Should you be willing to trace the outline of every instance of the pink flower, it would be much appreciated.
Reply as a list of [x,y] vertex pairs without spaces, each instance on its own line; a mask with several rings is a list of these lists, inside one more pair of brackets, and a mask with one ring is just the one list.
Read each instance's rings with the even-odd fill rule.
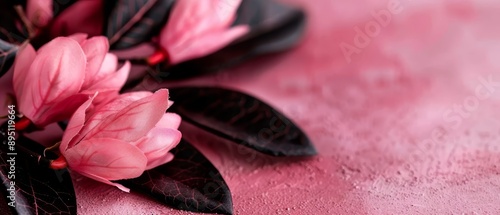
[[96,104],[102,103],[111,99],[117,96],[119,91],[126,81],[131,67],[130,63],[126,62],[123,67],[118,70],[118,59],[115,54],[108,53],[109,47],[109,43],[107,38],[103,36],[98,36],[87,39],[87,34],[75,34],[70,36],[70,38],[74,39],[80,44],[87,58],[87,64],[85,74],[85,79],[80,91],[82,93],[92,95],[96,92],[99,92],[99,94],[93,103]]
[[62,36],[68,36],[73,34],[82,32],[87,34],[91,36],[95,36],[102,35],[104,15],[103,6],[102,0],[78,0],[54,18],[53,24],[49,27],[50,31],[50,35],[53,37]]
[[[14,65],[13,85],[20,112],[38,127],[44,127],[48,124],[62,120],[68,119],[79,106],[88,99],[88,97],[98,91],[108,96],[115,96],[126,80],[131,65],[127,62],[122,68],[116,72],[117,58],[107,53],[108,45],[105,37],[96,37],[86,40],[86,35],[74,35],[74,39],[61,37],[52,40],[37,51],[29,44],[22,47],[18,53]],[[104,96],[100,96],[99,100],[105,100]]]
[[150,64],[156,64],[168,58],[170,63],[174,64],[200,57],[213,53],[245,34],[249,31],[249,26],[243,25],[229,28],[235,18],[236,11],[242,0],[179,0],[175,4],[167,24],[162,30],[159,37],[159,42],[162,49],[148,59]]
[[53,9],[52,11],[53,4],[53,0],[28,0],[27,2],[26,11],[26,15],[29,20],[36,26],[39,27],[43,27],[47,25],[51,20],[53,16]]
[[128,193],[129,189],[119,184],[110,181],[115,180],[128,179],[138,177],[146,170],[159,166],[171,160],[174,156],[168,152],[180,142],[181,134],[177,129],[181,120],[178,115],[165,112],[171,103],[168,99],[168,90],[160,90],[154,93],[147,92],[137,92],[124,94],[107,104],[98,106],[90,114],[88,109],[93,99],[88,101],[79,108],[72,117],[64,134],[60,147],[60,152],[65,158],[70,169],[95,180],[117,187]]

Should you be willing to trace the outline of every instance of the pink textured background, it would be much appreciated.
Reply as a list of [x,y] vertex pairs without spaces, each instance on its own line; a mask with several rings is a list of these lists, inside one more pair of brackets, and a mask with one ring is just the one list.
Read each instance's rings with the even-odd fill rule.
[[[393,15],[389,23],[371,38],[370,43],[347,61],[339,46],[343,42],[353,45],[356,25],[362,29],[373,19],[371,13],[387,9],[387,0],[282,0],[305,8],[309,15],[309,25],[304,41],[294,50],[282,55],[259,58],[219,75],[190,81],[190,84],[224,86],[238,89],[263,99],[293,119],[311,138],[320,153],[317,157],[299,160],[267,157],[222,141],[188,125],[182,126],[190,131],[183,134],[213,161],[224,177],[232,191],[236,214],[500,214],[500,83],[485,89],[481,79],[500,82],[500,30],[498,26],[500,3],[496,1],[420,1],[400,0],[402,11]],[[135,193],[128,194],[85,178],[75,177],[79,214],[191,214],[171,209]],[[52,136],[46,140],[57,139],[57,128]],[[455,108],[463,109],[460,114]]]

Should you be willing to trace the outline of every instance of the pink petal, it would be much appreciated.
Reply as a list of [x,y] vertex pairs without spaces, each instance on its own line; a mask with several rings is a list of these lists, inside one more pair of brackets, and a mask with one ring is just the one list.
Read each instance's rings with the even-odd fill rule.
[[145,138],[136,145],[146,156],[148,159],[147,170],[163,164],[169,161],[166,157],[167,153],[172,149],[179,143],[182,136],[178,130],[166,128],[161,128],[155,127],[148,133],[147,138]]
[[70,168],[75,171],[85,174],[91,174],[107,180],[119,180],[139,177],[144,172],[147,162],[146,156],[136,147],[124,141],[107,138],[94,138],[92,139],[85,140],[74,146],[62,152]]
[[87,177],[92,179],[109,185],[114,186],[123,191],[129,193],[130,191],[130,189],[118,183],[114,183],[102,177],[95,175],[91,173],[88,173],[80,172],[80,174]]
[[80,44],[82,44],[88,37],[88,35],[84,33],[75,33],[77,34],[73,34],[67,37],[73,39],[76,41]]
[[[169,162],[172,160],[173,160],[174,156],[172,153],[166,152],[167,153],[161,152],[157,152],[154,154],[147,155],[153,159],[149,160],[147,165],[146,170],[148,170],[152,169]],[[153,157],[156,157],[154,160]]]
[[[117,113],[125,108],[132,103],[143,98],[153,95],[153,92],[144,91],[135,92],[127,93],[120,95],[110,102],[106,103],[99,104],[95,107],[93,112],[86,117],[86,121],[85,125],[82,129],[78,136],[76,137],[74,141],[78,142],[103,121],[108,118],[112,115]],[[109,91],[104,91],[105,94],[109,93]]]
[[127,61],[118,71],[114,71],[96,80],[89,86],[82,92],[92,92],[108,90],[116,91],[117,92],[122,88],[126,81],[130,72],[131,64]]
[[97,81],[101,78],[98,74],[104,59],[109,49],[109,44],[107,38],[103,36],[97,36],[83,41],[81,45],[84,52],[87,58],[87,65],[86,70],[85,81],[82,87],[84,89],[86,89],[93,85]]
[[101,137],[104,138],[112,138],[130,142],[135,141],[142,137],[151,130],[164,114],[168,106],[168,90],[159,90],[151,96],[149,96],[134,102],[118,112],[106,118],[88,133],[84,138],[85,139]]
[[55,18],[53,23],[50,27],[50,33],[52,37],[62,36],[66,36],[77,33],[82,32],[87,34],[90,36],[97,36],[102,34],[104,16],[103,7],[103,2],[100,0],[81,0],[75,2]]
[[29,86],[24,84],[29,73],[29,69],[36,56],[36,52],[31,44],[26,44],[20,48],[17,54],[14,65],[13,84],[14,91],[17,98],[21,98],[24,92]]
[[54,122],[61,121],[69,119],[76,110],[84,103],[89,99],[89,95],[83,94],[75,94],[55,104],[48,108],[46,112],[38,118],[32,120],[34,124],[35,124],[41,127],[44,127],[49,124]]
[[179,142],[182,136],[178,130],[167,128],[160,128],[156,127],[151,130],[143,141],[138,142],[137,146],[143,153],[147,154],[164,149],[168,149],[168,151],[176,146]]
[[40,48],[27,73],[26,73],[23,93],[17,97],[21,113],[25,114],[29,118],[34,121],[42,117],[47,110],[53,105],[69,97],[78,93],[83,83],[85,69],[86,67],[86,59],[84,54],[78,43],[72,39],[59,37],[53,40]]
[[94,95],[91,97],[76,110],[73,115],[69,121],[67,128],[65,129],[59,150],[61,151],[61,153],[67,149],[69,147],[71,147],[75,144],[70,144],[72,140],[80,131],[84,125],[86,117],[86,112],[92,103],[92,102],[96,95]]
[[184,0],[182,1],[177,1],[175,4],[170,16],[170,19],[166,26],[161,30],[160,37],[160,45],[170,52],[169,47],[177,44],[181,44],[186,43],[196,37],[194,33],[194,28],[200,26],[206,28],[211,24],[204,18],[208,18],[211,11],[210,10],[211,1]]
[[178,63],[207,55],[217,51],[248,32],[250,30],[248,26],[237,26],[225,31],[208,34],[203,37],[185,44],[180,44],[177,46],[171,46],[168,51],[170,54],[171,63],[176,64]]
[[98,76],[102,77],[115,72],[117,70],[118,64],[118,58],[115,54],[108,53],[105,57],[100,69],[99,70]]
[[27,2],[26,15],[29,20],[35,25],[38,27],[43,27],[47,25],[49,23],[53,16],[52,6],[53,2],[52,0],[28,0]]
[[221,25],[226,27],[231,25],[235,18],[237,10],[240,5],[242,0],[215,0],[218,2],[216,8],[216,12],[220,21]]
[[[160,44],[169,54],[171,59],[171,63],[175,64],[181,62],[206,55],[216,51],[229,43],[249,30],[244,30],[240,27],[232,30],[230,33],[222,34],[230,25],[234,20],[237,9],[242,0],[216,0],[208,1],[184,0],[176,2],[168,23],[162,30],[160,36]],[[200,40],[206,41],[210,40],[215,44],[207,43],[201,45],[192,45]],[[221,41],[213,36],[223,36]]]
[[164,128],[178,129],[179,126],[181,122],[181,118],[178,114],[172,113],[165,113],[164,115],[156,125],[155,127]]

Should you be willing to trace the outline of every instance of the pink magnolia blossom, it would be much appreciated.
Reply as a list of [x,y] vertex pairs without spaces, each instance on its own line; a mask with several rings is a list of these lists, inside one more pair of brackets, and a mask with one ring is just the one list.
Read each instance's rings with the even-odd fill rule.
[[167,24],[161,31],[159,38],[159,43],[162,49],[151,56],[148,60],[150,64],[156,64],[168,58],[170,64],[174,64],[200,57],[213,53],[245,34],[249,31],[249,26],[245,25],[230,27],[235,18],[236,11],[242,0],[178,0],[174,6]]
[[43,27],[47,25],[51,20],[53,16],[53,9],[52,11],[53,4],[53,0],[29,0],[27,1],[26,10],[26,15],[29,20],[36,26],[39,27]]
[[[98,91],[107,96],[112,96],[116,94],[126,80],[131,65],[127,62],[122,68],[116,72],[117,58],[107,53],[108,45],[105,37],[95,37],[87,40],[85,35],[75,35],[74,39],[62,37],[55,38],[37,51],[29,44],[22,47],[18,53],[14,65],[13,85],[20,112],[34,124],[38,127],[44,127],[49,124],[58,121],[68,119],[79,106],[88,99],[88,97]],[[99,100],[104,100],[105,96],[100,96]]]
[[115,186],[128,193],[129,189],[119,184],[110,181],[115,180],[128,179],[138,177],[146,170],[159,166],[173,159],[173,155],[168,152],[180,142],[181,134],[177,129],[181,120],[178,115],[171,113],[164,113],[170,104],[168,90],[160,90],[154,93],[147,92],[138,92],[123,94],[107,104],[97,106],[93,111],[87,111],[92,101],[88,101],[79,108],[72,117],[64,134],[60,147],[60,152],[65,158],[69,168],[85,176],[104,183]]
[[130,63],[126,62],[121,68],[117,70],[118,66],[118,59],[115,54],[108,53],[109,47],[109,43],[107,38],[103,36],[98,36],[87,39],[87,34],[75,34],[70,36],[70,37],[78,42],[81,46],[87,58],[87,64],[85,74],[85,79],[80,91],[82,93],[90,95],[94,94],[95,92],[99,92],[99,94],[93,103],[96,104],[105,102],[117,96],[119,91],[126,81],[131,67]]
[[68,36],[77,33],[85,33],[91,36],[95,36],[102,35],[104,15],[103,6],[103,0],[78,0],[54,18],[53,23],[49,26],[50,32],[51,37],[64,36]]

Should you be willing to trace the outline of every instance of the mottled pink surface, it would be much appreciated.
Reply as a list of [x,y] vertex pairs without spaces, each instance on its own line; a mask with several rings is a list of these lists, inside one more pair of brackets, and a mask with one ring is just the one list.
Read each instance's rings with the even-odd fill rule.
[[[220,140],[188,125],[182,125],[188,131],[184,135],[212,160],[226,180],[232,192],[236,214],[500,214],[500,111],[500,83],[486,86],[484,80],[500,81],[500,30],[498,26],[500,3],[486,0],[475,3],[467,1],[417,1],[401,0],[401,12],[393,15],[388,24],[372,37],[370,43],[352,56],[349,64],[339,46],[344,42],[353,46],[356,25],[362,29],[374,19],[370,13],[387,9],[387,1],[363,0],[336,1],[332,0],[283,0],[305,8],[309,14],[309,27],[303,43],[292,51],[285,54],[257,59],[219,75],[191,81],[191,84],[224,86],[238,89],[263,99],[293,119],[311,138],[320,153],[317,157],[300,160],[267,157]],[[79,214],[191,214],[166,207],[139,194],[126,194],[115,188],[80,177],[75,177]]]

